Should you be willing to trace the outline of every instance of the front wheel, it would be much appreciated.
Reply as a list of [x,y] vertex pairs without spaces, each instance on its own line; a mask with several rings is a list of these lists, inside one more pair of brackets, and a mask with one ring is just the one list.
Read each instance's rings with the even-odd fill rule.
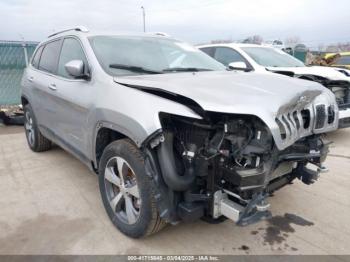
[[109,217],[114,225],[123,233],[128,236],[135,238],[140,238],[155,233],[164,227],[165,223],[159,216],[155,203],[154,194],[151,186],[150,179],[145,173],[144,168],[144,160],[138,148],[128,139],[123,139],[110,143],[104,151],[101,158],[99,168],[99,183],[100,191],[104,206]]

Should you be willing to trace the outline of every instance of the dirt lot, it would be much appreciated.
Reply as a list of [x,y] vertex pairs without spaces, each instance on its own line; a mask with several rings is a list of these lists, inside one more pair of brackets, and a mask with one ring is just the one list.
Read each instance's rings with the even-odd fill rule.
[[246,227],[239,227],[229,221],[216,225],[210,225],[200,221],[190,224],[181,224],[177,226],[170,226],[158,234],[143,240],[135,240],[125,237],[113,227],[104,211],[100,198],[97,180],[97,176],[63,150],[57,148],[45,153],[35,154],[28,149],[22,129],[0,127],[0,254],[214,254],[350,254],[350,225],[349,221],[350,213],[350,130],[341,130],[329,135],[329,139],[335,141],[331,149],[331,154],[327,161],[330,172],[322,175],[321,179],[315,184],[310,186],[297,182],[278,191],[270,200],[274,218]]

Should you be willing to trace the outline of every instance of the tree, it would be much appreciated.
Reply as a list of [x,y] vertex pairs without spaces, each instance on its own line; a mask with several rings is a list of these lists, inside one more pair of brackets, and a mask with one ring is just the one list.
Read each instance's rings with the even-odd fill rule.
[[296,45],[301,43],[301,41],[300,37],[296,36],[291,36],[293,37],[288,37],[285,39],[285,43],[284,43],[286,47],[292,47],[296,46]]
[[322,43],[321,42],[318,46],[318,51],[321,52],[325,50],[325,45]]
[[210,43],[213,44],[227,43],[231,43],[232,41],[232,39],[214,39],[216,40],[211,40]]
[[259,35],[255,35],[248,37],[244,40],[243,39],[243,43],[259,44],[261,44],[263,42],[263,38]]

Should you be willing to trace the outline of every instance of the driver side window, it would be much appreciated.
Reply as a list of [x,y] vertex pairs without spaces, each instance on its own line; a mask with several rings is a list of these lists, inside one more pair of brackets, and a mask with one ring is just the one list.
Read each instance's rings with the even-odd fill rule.
[[[73,38],[66,38],[63,43],[58,66],[58,75],[66,78],[73,79],[75,78],[70,75],[69,75],[65,68],[65,64],[73,60],[82,60],[84,63],[84,67],[88,66],[87,60],[85,56],[84,52],[78,40],[77,40]],[[84,71],[86,71],[86,68],[84,68]]]
[[217,47],[215,51],[214,58],[218,61],[226,66],[233,62],[242,62],[246,63],[245,59],[236,51],[230,48],[224,47]]

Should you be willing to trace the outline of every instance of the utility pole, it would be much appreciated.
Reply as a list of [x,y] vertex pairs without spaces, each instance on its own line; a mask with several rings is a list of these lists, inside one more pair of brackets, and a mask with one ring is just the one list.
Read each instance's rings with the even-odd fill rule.
[[145,21],[145,9],[142,5],[141,7],[143,16],[143,32],[146,32]]

